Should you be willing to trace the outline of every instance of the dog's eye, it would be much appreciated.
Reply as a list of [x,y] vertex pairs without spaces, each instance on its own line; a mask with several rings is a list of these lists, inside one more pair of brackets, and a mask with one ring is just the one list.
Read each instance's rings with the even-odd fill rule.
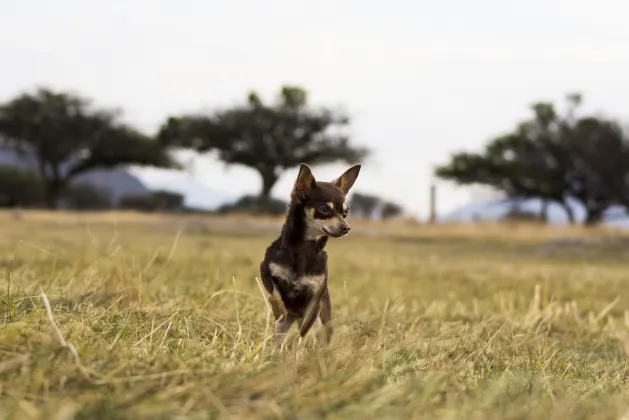
[[320,213],[325,215],[329,214],[330,210],[329,206],[325,205],[322,206],[318,208]]

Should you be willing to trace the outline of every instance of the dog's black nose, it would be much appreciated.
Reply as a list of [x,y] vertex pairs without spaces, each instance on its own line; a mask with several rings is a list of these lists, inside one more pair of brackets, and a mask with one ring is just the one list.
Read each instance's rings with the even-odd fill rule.
[[352,228],[348,225],[341,225],[341,229],[340,227],[342,233],[347,234],[351,229]]

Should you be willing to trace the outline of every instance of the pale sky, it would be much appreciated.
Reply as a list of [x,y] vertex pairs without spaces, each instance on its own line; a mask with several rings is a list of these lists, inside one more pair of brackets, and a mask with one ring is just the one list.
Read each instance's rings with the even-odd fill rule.
[[[183,1],[136,0],[97,2],[73,0],[1,0],[0,5],[0,101],[38,85],[78,91],[104,106],[121,106],[126,112],[126,119],[149,133],[155,131],[167,115],[231,105],[244,100],[249,89],[256,89],[264,99],[271,99],[283,83],[299,84],[309,90],[313,103],[345,108],[353,118],[351,132],[356,142],[374,149],[373,157],[365,162],[354,191],[374,193],[404,204],[411,213],[424,217],[428,208],[428,191],[433,165],[446,161],[452,151],[479,148],[493,136],[511,128],[520,119],[528,115],[528,104],[538,100],[562,100],[566,92],[579,91],[585,95],[585,109],[629,118],[629,2],[618,0],[531,0],[523,1],[475,0],[426,1],[322,0],[315,2],[281,0]],[[260,182],[255,171],[235,166],[225,170],[222,164],[209,159],[197,165],[195,177],[215,190],[257,192]],[[438,208],[445,213],[468,201],[471,195],[440,182]],[[275,196],[287,198],[297,169],[287,172],[273,190]],[[337,176],[344,166],[314,168],[315,176],[325,180]]]

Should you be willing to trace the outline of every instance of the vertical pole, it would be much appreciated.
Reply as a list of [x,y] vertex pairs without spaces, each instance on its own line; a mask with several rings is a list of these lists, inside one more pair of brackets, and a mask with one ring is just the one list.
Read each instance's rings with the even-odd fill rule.
[[430,187],[430,211],[429,222],[432,224],[436,223],[436,185],[433,183]]

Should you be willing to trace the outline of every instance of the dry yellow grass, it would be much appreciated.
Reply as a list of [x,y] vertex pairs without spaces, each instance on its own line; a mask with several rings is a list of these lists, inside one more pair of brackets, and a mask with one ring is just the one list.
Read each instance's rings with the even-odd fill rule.
[[0,315],[0,419],[317,418],[453,418],[478,419],[567,418],[629,419],[628,362],[629,343],[628,236],[611,230],[556,229],[523,225],[423,226],[408,222],[382,224],[354,221],[351,237],[330,242],[330,284],[336,335],[330,349],[293,346],[279,353],[272,340],[266,307],[255,279],[265,247],[278,231],[279,219],[146,215],[127,213],[84,214],[27,212],[18,220],[10,212],[0,212]]

